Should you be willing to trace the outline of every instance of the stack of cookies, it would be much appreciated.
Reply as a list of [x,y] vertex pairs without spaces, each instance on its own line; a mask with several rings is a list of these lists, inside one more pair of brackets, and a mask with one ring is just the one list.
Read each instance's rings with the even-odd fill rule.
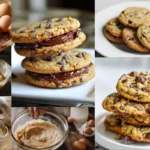
[[150,142],[150,73],[146,72],[132,72],[128,74],[124,74],[118,81],[117,85],[117,89],[118,93],[114,93],[106,97],[107,98],[103,101],[103,105],[104,109],[115,113],[107,116],[104,123],[106,128],[107,129],[121,134],[127,136],[136,141],[146,142]]
[[78,50],[71,50],[74,48],[82,44],[86,38],[85,34],[81,30],[79,21],[73,18],[70,17],[66,18],[55,18],[35,23],[21,28],[14,32],[12,38],[15,43],[15,49],[18,54],[26,57],[22,62],[22,66],[26,71],[26,79],[31,83],[37,86],[44,87],[53,88],[57,88],[68,87],[80,84],[88,81],[94,77],[94,66],[92,63],[92,59],[91,55],[85,52],[82,52]]
[[114,18],[107,22],[107,23],[104,29],[104,34],[107,39],[112,42],[120,44],[124,44],[124,43],[132,49],[141,52],[150,52],[150,38],[149,34],[150,28],[150,10],[145,8],[139,7],[130,7],[121,12],[121,13],[119,16],[119,17]]

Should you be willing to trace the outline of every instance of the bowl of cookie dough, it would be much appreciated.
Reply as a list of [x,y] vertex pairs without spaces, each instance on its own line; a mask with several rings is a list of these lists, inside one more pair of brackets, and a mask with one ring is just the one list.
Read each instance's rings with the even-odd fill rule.
[[14,141],[17,146],[18,147],[24,150],[38,150],[36,149],[45,150],[55,150],[59,148],[64,142],[66,139],[68,135],[69,127],[68,129],[68,124],[66,120],[62,115],[55,112],[47,111],[46,112],[43,116],[41,116],[38,118],[32,118],[29,113],[28,110],[26,110],[20,113],[15,116],[12,122],[12,136]]
[[7,83],[11,75],[11,66],[3,60],[0,59],[0,89]]

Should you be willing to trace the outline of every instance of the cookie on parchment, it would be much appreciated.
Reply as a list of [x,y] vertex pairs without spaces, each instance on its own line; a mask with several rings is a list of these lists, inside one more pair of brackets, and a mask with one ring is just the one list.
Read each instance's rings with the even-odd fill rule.
[[81,31],[79,21],[73,18],[69,17],[67,18],[55,18],[31,24],[21,28],[12,34],[12,39],[15,43],[15,49],[17,53],[23,56],[32,57],[54,54],[54,53],[63,52],[70,50],[82,44],[83,42],[86,38],[85,34]]
[[148,72],[137,72],[136,71],[122,75],[120,79],[119,79],[116,87],[118,92],[119,92],[119,94],[127,98],[127,99],[139,102],[150,102],[150,73]]
[[128,124],[120,120],[117,114],[111,114],[107,116],[104,122],[104,124],[107,130],[110,130],[125,136],[127,136],[131,138],[133,140],[141,142],[150,142],[150,127],[133,126],[133,125]]
[[127,99],[122,96],[121,96],[117,93],[113,93],[106,97],[102,104],[104,109],[105,109],[112,112],[124,115],[126,114],[132,116],[148,117],[149,116],[150,118],[150,103],[141,103],[133,101],[131,101]]
[[124,44],[124,42],[122,38],[113,36],[106,28],[105,26],[104,29],[104,36],[110,41],[114,43],[120,44]]
[[137,31],[137,35],[142,44],[146,47],[150,49],[150,20],[149,18],[149,22],[147,22],[140,26]]
[[133,28],[137,28],[144,23],[150,19],[150,10],[142,7],[128,7],[128,8],[121,12],[120,16],[119,17],[119,21],[126,26],[132,27]]
[[106,25],[106,28],[113,36],[118,37],[122,37],[122,32],[125,27],[122,23],[120,23],[118,18],[114,18],[110,20],[109,20]]
[[146,53],[150,52],[150,49],[149,49],[142,45],[142,44],[138,38],[137,35],[137,30],[132,28],[125,28],[123,31],[123,39],[126,44],[132,49],[140,52],[145,52]]

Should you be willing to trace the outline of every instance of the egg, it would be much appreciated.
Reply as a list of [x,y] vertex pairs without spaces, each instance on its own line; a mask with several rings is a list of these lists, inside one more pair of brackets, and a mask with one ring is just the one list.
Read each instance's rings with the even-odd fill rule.
[[0,27],[3,32],[8,32],[8,29],[11,23],[11,17],[7,15],[5,15],[1,17],[0,20]]
[[67,119],[69,124],[70,123],[74,123],[75,121],[75,119],[71,117],[69,117]]
[[85,138],[81,138],[79,141],[83,143],[88,146],[90,146],[90,142]]
[[88,123],[89,126],[91,127],[95,127],[95,121],[93,120],[89,120]]
[[11,8],[7,3],[3,3],[1,4],[0,5],[0,17],[5,15],[9,15],[10,17],[11,13]]
[[83,132],[88,135],[90,135],[94,132],[93,131],[90,127],[86,127]]
[[74,148],[78,149],[79,150],[85,150],[86,149],[86,145],[83,143],[79,141],[75,141],[74,144]]

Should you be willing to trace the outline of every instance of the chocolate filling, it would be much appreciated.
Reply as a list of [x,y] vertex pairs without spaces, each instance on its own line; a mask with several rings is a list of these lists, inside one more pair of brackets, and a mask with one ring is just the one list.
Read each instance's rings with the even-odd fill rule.
[[[15,45],[15,49],[30,49],[39,48],[43,46],[52,46],[60,44],[73,40],[78,37],[78,36],[81,31],[80,27],[79,29],[75,30],[73,30],[62,35],[57,36],[41,42],[39,43],[16,43]],[[49,31],[48,33],[50,34]]]
[[90,70],[89,69],[92,65],[92,63],[87,66],[81,69],[73,71],[60,73],[50,74],[43,74],[35,73],[28,71],[26,71],[27,74],[31,76],[37,80],[44,80],[53,81],[64,80],[72,78],[80,75],[84,73],[86,73]]

